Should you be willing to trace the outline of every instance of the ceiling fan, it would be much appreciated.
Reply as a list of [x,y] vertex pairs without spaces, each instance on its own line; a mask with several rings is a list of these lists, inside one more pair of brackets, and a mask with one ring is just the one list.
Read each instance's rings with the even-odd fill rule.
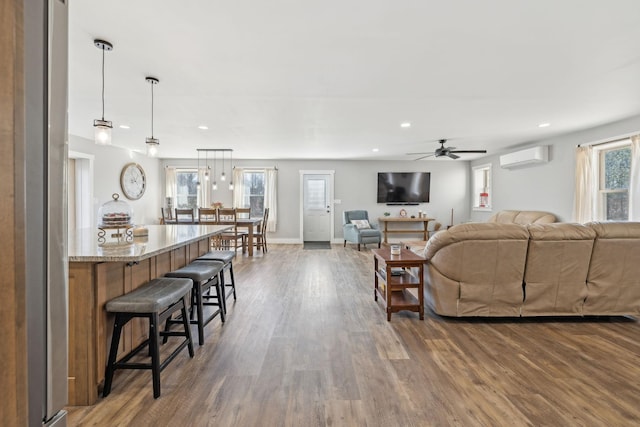
[[464,154],[465,153],[486,153],[486,150],[456,150],[456,147],[445,147],[444,144],[448,141],[445,139],[440,139],[438,142],[442,145],[433,152],[429,153],[407,153],[407,155],[423,155],[420,157],[415,159],[416,161],[433,156],[437,158],[446,156],[452,159],[457,159],[461,156],[456,155],[456,153]]

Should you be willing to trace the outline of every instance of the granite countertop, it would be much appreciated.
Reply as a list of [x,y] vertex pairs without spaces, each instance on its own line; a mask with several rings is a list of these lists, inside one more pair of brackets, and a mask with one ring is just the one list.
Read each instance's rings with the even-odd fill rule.
[[140,237],[135,237],[129,241],[118,243],[117,239],[109,237],[115,230],[106,230],[107,236],[105,243],[98,243],[98,228],[85,228],[76,231],[75,235],[70,236],[68,244],[68,262],[124,262],[139,261],[154,256],[199,240],[203,238],[213,236],[231,228],[231,225],[209,225],[173,224],[171,225],[149,225],[144,227],[148,229],[148,236]]

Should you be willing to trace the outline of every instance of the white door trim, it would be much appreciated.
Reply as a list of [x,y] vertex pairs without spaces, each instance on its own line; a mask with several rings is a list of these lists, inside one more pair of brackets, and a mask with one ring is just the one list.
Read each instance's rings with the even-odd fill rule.
[[68,153],[68,158],[76,160],[75,187],[75,204],[76,226],[79,228],[87,228],[95,225],[94,204],[97,202],[93,200],[94,161],[96,156],[71,150]]
[[330,241],[333,242],[335,234],[334,215],[334,180],[335,170],[299,170],[299,202],[300,200],[299,209],[299,243],[303,243],[304,221],[304,184],[303,180],[305,175],[329,175],[329,192],[330,214],[330,221],[331,225],[330,230]]

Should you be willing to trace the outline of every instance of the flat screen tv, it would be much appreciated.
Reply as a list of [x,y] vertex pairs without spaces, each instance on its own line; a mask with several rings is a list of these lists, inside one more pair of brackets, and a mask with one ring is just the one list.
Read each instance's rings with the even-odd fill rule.
[[430,188],[430,172],[380,172],[378,175],[378,182],[377,203],[396,203],[400,204],[409,203],[425,203],[429,202]]

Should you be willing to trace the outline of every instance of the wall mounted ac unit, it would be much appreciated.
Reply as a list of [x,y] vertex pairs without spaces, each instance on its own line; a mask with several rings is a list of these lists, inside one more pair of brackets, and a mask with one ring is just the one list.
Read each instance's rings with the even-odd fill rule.
[[500,166],[503,168],[516,168],[529,165],[548,162],[548,146],[544,145],[530,148],[500,156]]

